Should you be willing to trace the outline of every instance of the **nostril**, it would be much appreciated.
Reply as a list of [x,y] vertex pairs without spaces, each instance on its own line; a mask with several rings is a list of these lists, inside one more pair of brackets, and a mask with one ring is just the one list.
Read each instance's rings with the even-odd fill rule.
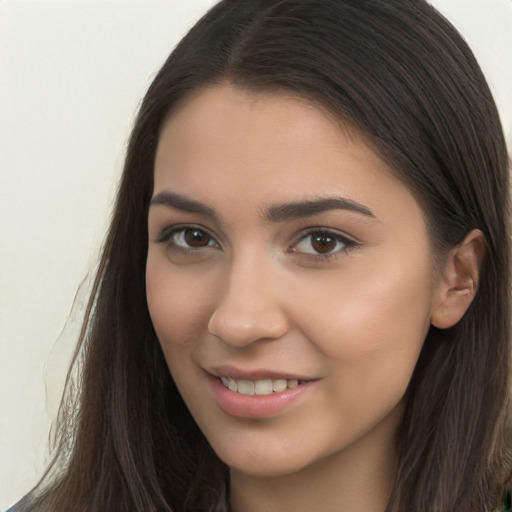
[[285,314],[276,307],[271,311],[269,307],[264,311],[249,307],[246,308],[236,307],[231,308],[224,304],[213,312],[208,323],[208,332],[215,337],[230,345],[237,346],[245,346],[260,340],[268,340],[277,339],[285,335],[288,329],[288,320]]

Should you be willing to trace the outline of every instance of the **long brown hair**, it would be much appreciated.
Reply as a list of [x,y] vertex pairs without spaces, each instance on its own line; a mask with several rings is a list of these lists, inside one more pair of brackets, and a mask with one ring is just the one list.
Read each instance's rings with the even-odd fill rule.
[[132,132],[115,210],[105,245],[59,420],[57,457],[36,489],[17,506],[19,511],[185,511],[228,510],[228,470],[212,451],[186,409],[168,371],[147,310],[144,279],[147,248],[147,213],[153,185],[153,161],[162,125],[179,103],[201,88],[223,82],[254,91],[288,90],[323,108],[341,121],[356,127],[415,194],[425,211],[436,255],[459,243],[475,227],[484,233],[487,246],[478,293],[468,312],[456,326],[443,331],[431,327],[408,389],[406,411],[397,435],[398,459],[387,512],[488,512],[496,503],[499,482],[510,463],[508,417],[510,362],[510,273],[508,157],[498,114],[487,84],[469,48],[451,24],[424,0],[224,0],[211,9],[190,31],[170,55],[147,92]]

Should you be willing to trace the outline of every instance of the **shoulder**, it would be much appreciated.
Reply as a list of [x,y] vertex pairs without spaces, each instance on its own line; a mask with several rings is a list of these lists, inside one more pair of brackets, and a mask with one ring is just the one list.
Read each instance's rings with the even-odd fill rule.
[[512,512],[512,474],[504,484],[503,491],[503,495],[500,506],[499,506],[491,512]]

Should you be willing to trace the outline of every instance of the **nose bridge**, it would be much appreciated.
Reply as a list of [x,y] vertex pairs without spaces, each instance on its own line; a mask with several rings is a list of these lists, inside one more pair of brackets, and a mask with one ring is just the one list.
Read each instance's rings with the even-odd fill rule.
[[254,252],[246,252],[233,259],[229,271],[223,291],[210,318],[208,326],[209,332],[229,344],[235,346],[244,346],[263,339],[276,339],[283,336],[288,328],[288,319],[280,305],[278,283],[273,263],[266,255],[258,255]]

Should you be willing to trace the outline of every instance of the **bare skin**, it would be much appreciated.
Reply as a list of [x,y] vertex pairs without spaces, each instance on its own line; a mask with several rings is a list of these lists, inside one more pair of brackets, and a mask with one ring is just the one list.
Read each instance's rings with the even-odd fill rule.
[[[479,232],[475,232],[449,254],[444,269],[435,269],[422,210],[409,190],[354,131],[343,129],[319,109],[299,99],[284,95],[255,94],[226,85],[201,91],[175,112],[162,131],[156,156],[154,193],[148,219],[149,244],[146,274],[148,307],[171,373],[189,409],[219,458],[231,468],[231,499],[234,512],[347,511],[353,512],[384,511],[387,502],[395,460],[394,435],[403,412],[403,398],[430,324],[446,328],[460,320],[474,296],[483,244]],[[285,380],[288,386],[277,409],[272,391],[258,398],[241,391],[243,386],[272,385]],[[240,388],[226,389],[229,378]]]

